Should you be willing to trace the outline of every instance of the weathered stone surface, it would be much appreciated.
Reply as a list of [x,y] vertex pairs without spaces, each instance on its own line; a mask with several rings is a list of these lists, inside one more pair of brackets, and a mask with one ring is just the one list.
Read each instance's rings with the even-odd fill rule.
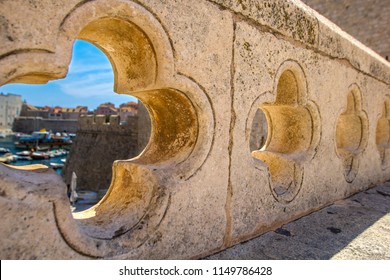
[[[343,59],[354,67],[363,72],[390,83],[390,79],[387,73],[387,63],[385,59],[377,54],[343,31],[337,26],[322,16],[299,1],[295,0],[279,1],[257,1],[245,0],[241,1],[223,0],[210,0],[226,8],[230,9],[246,18],[253,20],[252,23],[262,29],[267,29],[278,37],[284,37],[288,40],[294,39],[313,49],[333,58]],[[377,58],[372,61],[372,57]]]
[[[31,5],[31,1],[2,1],[1,6],[2,25],[14,39],[13,43],[4,40],[0,41],[0,84],[15,82],[37,83],[65,76],[70,59],[73,40],[78,38],[88,40],[102,49],[109,57],[115,69],[115,90],[122,94],[132,94],[141,100],[151,116],[152,131],[149,143],[139,155],[130,159],[116,161],[113,165],[113,178],[107,194],[96,206],[72,217],[66,196],[57,177],[0,166],[2,193],[12,194],[17,181],[21,197],[26,196],[45,202],[34,210],[34,203],[29,204],[30,211],[52,216],[48,226],[40,227],[40,235],[51,234],[53,243],[40,242],[40,250],[25,248],[20,239],[37,241],[26,228],[30,225],[43,223],[37,216],[26,223],[16,207],[8,212],[14,224],[1,232],[1,258],[124,258],[131,259],[200,258],[280,227],[284,224],[369,187],[389,180],[389,147],[388,135],[390,67],[388,63],[298,1],[197,1],[111,0],[77,1],[58,7],[53,1],[47,1],[43,14],[32,9],[28,24],[22,12]],[[255,148],[250,144],[253,122],[259,109],[265,114],[267,137],[264,146]],[[54,193],[37,193],[30,190],[40,190],[40,179],[56,187]],[[24,204],[20,196],[10,195],[1,200],[1,208],[11,203]],[[284,228],[277,233],[281,240],[291,231]],[[297,251],[290,258],[303,258],[307,252]],[[266,251],[265,256],[278,259],[277,253]],[[12,230],[18,231],[18,240],[9,236]],[[9,247],[24,253],[11,254]],[[55,211],[50,210],[50,201],[54,201]],[[95,167],[92,163],[85,167],[87,171]],[[15,3],[23,8],[15,12]],[[15,228],[24,222],[25,228]],[[297,243],[291,248],[300,248]]]
[[333,204],[317,212],[287,224],[276,230],[244,243],[237,245],[222,252],[208,257],[207,259],[221,260],[230,259],[318,259],[390,259],[389,235],[390,229],[390,184],[387,183]]
[[2,165],[0,173],[0,202],[0,209],[4,216],[2,220],[0,229],[2,258],[13,259],[84,259],[85,257],[69,247],[65,240],[62,232],[58,227],[58,220],[57,212],[62,211],[67,212],[67,217],[71,222],[70,205],[67,201],[66,187],[61,181],[60,176],[46,166],[36,165],[14,169]]
[[360,41],[374,50],[384,57],[390,57],[390,41],[382,39],[390,36],[388,16],[390,12],[390,0],[347,0],[341,1],[333,0],[329,1],[317,0],[303,0],[303,2],[339,26],[345,31],[353,36]]

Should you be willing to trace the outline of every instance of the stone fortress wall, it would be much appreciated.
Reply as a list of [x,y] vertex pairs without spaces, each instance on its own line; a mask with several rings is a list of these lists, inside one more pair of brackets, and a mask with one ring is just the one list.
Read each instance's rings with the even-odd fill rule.
[[[71,181],[72,172],[75,172],[77,176],[77,190],[91,190],[103,193],[109,188],[112,177],[112,165],[115,160],[121,160],[130,159],[138,155],[145,147],[149,140],[151,127],[149,114],[143,104],[139,103],[138,108],[138,112],[136,116],[130,116],[122,125],[119,116],[115,115],[110,116],[108,122],[105,115],[83,115],[79,118],[77,127],[76,136],[73,142],[71,150],[64,168],[62,174],[66,184],[69,185]],[[87,166],[93,166],[93,168],[84,168]]]
[[86,115],[79,118],[78,126],[76,136],[62,174],[67,185],[69,185],[71,181],[72,172],[75,172],[77,176],[77,190],[91,190],[96,191],[108,189],[112,176],[112,165],[115,160],[122,160],[131,158],[135,156],[139,153],[138,138],[138,116],[129,117],[126,124],[120,125],[118,116],[110,116],[109,122],[106,122],[106,116],[102,115]]
[[389,60],[390,54],[390,30],[389,26],[390,4],[390,0],[306,0],[301,0],[306,4],[339,26],[345,31],[360,41],[367,46],[371,48],[379,54]]
[[[4,213],[0,230],[0,254],[1,258],[126,259],[177,259],[200,258],[262,234],[332,203],[390,179],[390,63],[357,41],[298,0],[233,1],[229,0],[190,1],[124,0],[66,1],[58,5],[56,1],[34,2],[22,0],[0,1],[2,37],[0,41],[0,84],[16,82],[37,83],[64,77],[70,60],[72,45],[75,39],[88,40],[103,49],[115,67],[115,92],[123,94],[131,94],[142,101],[151,116],[151,138],[145,149],[133,159],[115,161],[112,167],[113,175],[107,195],[94,207],[78,214],[71,215],[65,185],[53,171],[37,166],[22,170],[0,165],[0,211]],[[267,130],[254,121],[265,115]],[[257,131],[266,132],[266,137],[252,137]],[[93,170],[94,162],[85,169]]]
[[78,120],[55,120],[47,119],[39,117],[16,117],[13,123],[12,131],[16,132],[27,133],[31,133],[35,131],[38,131],[42,129],[46,129],[48,131],[56,132],[60,132],[75,133],[77,130]]

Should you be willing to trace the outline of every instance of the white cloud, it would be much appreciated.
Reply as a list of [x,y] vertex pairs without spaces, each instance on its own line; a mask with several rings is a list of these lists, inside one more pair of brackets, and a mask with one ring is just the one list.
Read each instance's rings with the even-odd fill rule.
[[57,82],[60,90],[67,95],[81,99],[86,98],[90,100],[107,98],[107,100],[118,94],[113,92],[114,82],[114,76],[111,65],[107,57],[96,47],[88,43],[79,40],[75,46],[72,60],[66,78]]
[[109,71],[105,71],[93,73],[89,72],[70,73],[65,80],[59,81],[58,84],[61,90],[66,94],[76,97],[80,98],[93,97],[98,97],[109,96],[113,94],[113,74],[111,70]]

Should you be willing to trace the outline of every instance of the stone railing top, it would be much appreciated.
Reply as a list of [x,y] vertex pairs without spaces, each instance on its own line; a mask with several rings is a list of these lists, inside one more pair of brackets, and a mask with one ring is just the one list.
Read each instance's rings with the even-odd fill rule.
[[361,43],[324,17],[317,12],[298,0],[243,0],[239,1],[229,0],[209,0],[225,8],[227,8],[248,19],[252,20],[254,25],[261,25],[277,36],[283,36],[294,40],[304,44],[308,47],[323,54],[335,59],[342,59],[356,69],[376,78],[390,85],[390,63],[375,52]]

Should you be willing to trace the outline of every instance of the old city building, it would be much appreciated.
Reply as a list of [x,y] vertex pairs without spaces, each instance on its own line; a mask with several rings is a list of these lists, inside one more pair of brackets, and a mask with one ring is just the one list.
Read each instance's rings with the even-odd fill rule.
[[20,95],[13,94],[9,93],[9,94],[0,93],[0,132],[4,131],[5,132],[10,132],[15,118],[19,116],[21,112],[22,106],[22,100]]

